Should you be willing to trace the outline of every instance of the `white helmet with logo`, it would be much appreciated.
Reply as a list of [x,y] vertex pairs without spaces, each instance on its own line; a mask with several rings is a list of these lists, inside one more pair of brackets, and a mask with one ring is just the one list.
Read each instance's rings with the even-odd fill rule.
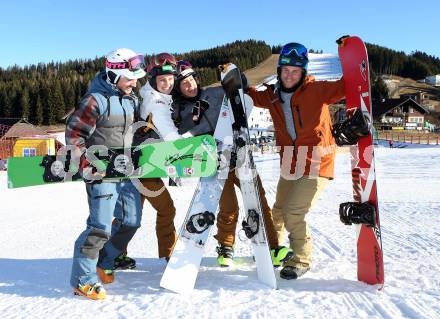
[[144,56],[136,53],[129,49],[123,48],[119,48],[107,54],[105,62],[106,71],[107,77],[107,81],[111,84],[115,85],[117,83],[121,76],[123,76],[128,79],[138,79],[143,77],[146,75],[145,68]]

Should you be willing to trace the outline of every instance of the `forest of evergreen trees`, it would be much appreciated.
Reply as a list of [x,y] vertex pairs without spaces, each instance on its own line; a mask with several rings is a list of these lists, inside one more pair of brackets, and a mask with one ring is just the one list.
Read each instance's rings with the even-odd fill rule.
[[419,80],[431,75],[440,74],[440,58],[435,57],[419,51],[416,51],[408,55],[404,53],[376,45],[366,43],[368,52],[370,65],[370,69],[377,74],[390,74],[414,79],[415,80]]
[[[77,104],[82,95],[86,92],[90,80],[94,78],[97,72],[103,68],[104,57],[94,59],[69,61],[64,63],[40,63],[36,65],[21,67],[16,66],[5,69],[0,68],[0,117],[27,118],[29,122],[39,125],[49,125],[59,123],[64,115]],[[178,54],[175,58],[189,60],[198,72],[203,87],[217,81],[217,66],[222,63],[233,62],[243,70],[251,68],[260,63],[271,55],[271,47],[261,40],[235,41],[235,42],[209,49]],[[141,84],[145,83],[146,79],[141,79]]]
[[[366,43],[369,59],[370,67],[370,71],[377,75],[390,74],[419,80],[431,75],[440,74],[440,58],[435,57],[419,51],[416,51],[408,55],[403,52],[400,52],[377,45]],[[273,53],[278,55],[283,45],[272,46],[272,53]],[[322,50],[317,50],[309,49],[309,53],[322,53]]]
[[[15,66],[4,69],[0,68],[0,117],[27,118],[31,123],[39,125],[43,124],[47,125],[59,123],[64,115],[77,104],[81,96],[86,92],[89,82],[104,65],[104,56],[93,59],[68,61],[64,63],[43,63],[22,67]],[[243,70],[251,68],[260,63],[274,53],[279,53],[281,45],[271,47],[263,41],[249,40],[235,42],[209,49],[176,54],[177,59],[189,60],[198,72],[203,87],[217,81],[218,77],[217,65],[231,61],[236,64]],[[379,74],[392,74],[417,80],[433,74],[440,74],[440,59],[419,51],[414,52],[410,55],[373,44],[367,44],[374,95],[380,97],[387,97],[386,88],[380,79]],[[322,53],[322,50],[310,50],[310,52]],[[145,83],[146,79],[141,79],[141,85]]]

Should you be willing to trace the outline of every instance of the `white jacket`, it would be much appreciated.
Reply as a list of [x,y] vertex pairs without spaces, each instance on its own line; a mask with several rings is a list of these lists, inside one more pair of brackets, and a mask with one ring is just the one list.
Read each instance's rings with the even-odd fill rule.
[[172,119],[171,114],[172,96],[158,92],[148,83],[142,87],[140,91],[143,101],[140,107],[140,116],[144,121],[151,112],[152,116],[152,121],[158,132],[157,132],[162,139],[166,141],[173,141],[182,137],[178,132],[176,127]]

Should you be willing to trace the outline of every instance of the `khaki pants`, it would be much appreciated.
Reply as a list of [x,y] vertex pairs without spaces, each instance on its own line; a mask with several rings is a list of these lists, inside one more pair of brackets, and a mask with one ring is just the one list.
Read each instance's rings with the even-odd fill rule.
[[287,230],[291,247],[294,253],[294,258],[285,263],[285,265],[307,267],[311,267],[312,245],[312,239],[310,229],[304,217],[315,204],[327,184],[328,179],[320,177],[310,179],[307,175],[297,180],[287,180],[280,177],[277,187],[276,200],[274,204],[273,211],[274,224],[278,235],[278,239],[282,244],[284,237],[284,228]]
[[[239,212],[239,208],[235,191],[234,185],[240,186],[239,180],[236,175],[234,170],[229,172],[229,174],[224,186],[219,205],[219,213],[217,219],[217,223],[218,233],[214,237],[222,244],[226,246],[233,246],[235,241],[235,235]],[[257,180],[260,196],[263,214],[264,223],[270,247],[274,248],[278,247],[278,243],[277,234],[273,223],[271,210],[267,203],[264,189],[259,176],[257,176]]]
[[148,190],[146,194],[141,194],[141,206],[142,208],[145,200],[146,199],[157,212],[156,225],[156,234],[158,242],[158,250],[159,258],[170,256],[172,252],[177,239],[174,223],[174,219],[176,211],[174,204],[169,192],[165,186],[161,178],[152,178],[150,179],[142,179],[141,182],[144,187]]

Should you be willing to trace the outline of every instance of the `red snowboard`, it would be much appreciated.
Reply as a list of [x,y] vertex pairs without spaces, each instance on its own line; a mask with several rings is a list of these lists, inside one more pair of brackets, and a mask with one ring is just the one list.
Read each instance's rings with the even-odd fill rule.
[[[360,138],[357,144],[351,146],[353,187],[354,201],[360,203],[369,203],[375,210],[375,225],[356,224],[357,237],[358,279],[366,283],[384,285],[384,273],[382,247],[375,171],[373,138],[370,130],[368,135]],[[339,45],[338,51],[341,62],[346,93],[346,108],[347,116],[350,117],[356,109],[360,109],[368,121],[372,123],[373,119],[372,112],[368,57],[365,45],[361,39],[354,36],[343,37],[337,41]]]

